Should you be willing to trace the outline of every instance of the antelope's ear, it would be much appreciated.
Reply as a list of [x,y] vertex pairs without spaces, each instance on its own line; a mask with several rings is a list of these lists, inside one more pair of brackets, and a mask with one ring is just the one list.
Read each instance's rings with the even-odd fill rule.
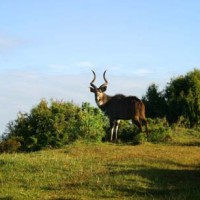
[[101,86],[101,91],[104,92],[107,90],[107,86],[105,85],[103,86]]
[[88,88],[90,88],[90,92],[91,92],[95,93],[95,89],[91,87]]

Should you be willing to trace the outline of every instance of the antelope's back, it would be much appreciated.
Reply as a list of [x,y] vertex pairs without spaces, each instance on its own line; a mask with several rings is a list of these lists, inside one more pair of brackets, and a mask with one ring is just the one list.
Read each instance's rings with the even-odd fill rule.
[[142,108],[142,104],[141,100],[134,96],[127,96],[127,97],[123,95],[117,95],[113,97],[109,103],[110,105],[109,112],[112,117],[112,118],[119,119],[126,119],[124,120],[130,119],[134,119],[132,118],[136,115],[140,115],[140,112]]

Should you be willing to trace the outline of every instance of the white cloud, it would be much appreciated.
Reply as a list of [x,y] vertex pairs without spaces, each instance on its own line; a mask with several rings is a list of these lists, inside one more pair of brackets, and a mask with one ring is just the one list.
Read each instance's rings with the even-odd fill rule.
[[94,67],[95,66],[92,62],[88,61],[78,61],[77,63],[76,61],[76,65],[79,67],[84,68],[89,68],[90,69]]
[[142,68],[138,68],[140,69],[136,69],[133,74],[139,76],[147,76],[153,73],[153,70]]
[[65,65],[61,64],[51,64],[47,67],[49,67],[49,69],[55,70],[59,70],[60,71],[65,69],[67,67]]
[[80,74],[85,73],[91,69],[95,68],[94,67],[94,63],[93,65],[92,62],[86,61],[81,61],[79,62],[75,62],[71,64],[60,64],[58,63],[48,64],[45,66],[40,66],[42,67],[35,69],[37,68],[32,67],[32,70],[36,70],[40,73],[52,75],[64,75],[62,74],[69,75],[76,75]]

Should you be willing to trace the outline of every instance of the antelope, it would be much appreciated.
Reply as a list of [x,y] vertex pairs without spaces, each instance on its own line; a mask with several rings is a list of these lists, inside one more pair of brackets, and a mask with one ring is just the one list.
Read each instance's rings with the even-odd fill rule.
[[132,120],[132,124],[134,124],[139,128],[139,132],[142,132],[142,126],[143,122],[146,127],[146,134],[148,138],[148,126],[147,121],[145,117],[145,108],[144,104],[140,99],[135,96],[126,96],[122,94],[117,94],[113,96],[107,95],[105,92],[107,88],[108,84],[108,82],[105,76],[106,72],[107,71],[104,71],[103,76],[103,78],[105,82],[99,87],[97,87],[94,83],[96,79],[96,75],[94,71],[92,69],[92,72],[94,76],[93,80],[90,83],[90,92],[94,93],[95,99],[97,105],[108,117],[110,121],[110,125],[111,131],[110,141],[113,141],[113,133],[115,136],[115,142],[117,142],[117,138],[118,126],[119,126],[120,120]]

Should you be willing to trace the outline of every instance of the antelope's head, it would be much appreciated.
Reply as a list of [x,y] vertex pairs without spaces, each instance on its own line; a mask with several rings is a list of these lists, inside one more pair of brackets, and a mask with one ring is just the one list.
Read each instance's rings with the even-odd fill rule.
[[100,106],[104,104],[106,100],[106,96],[104,92],[106,91],[108,83],[107,79],[105,77],[106,71],[104,71],[103,76],[105,83],[103,84],[99,87],[98,87],[94,85],[94,81],[96,80],[96,75],[94,71],[92,70],[94,77],[92,81],[90,82],[91,88],[90,86],[90,91],[94,93],[95,96],[95,100],[98,106]]

